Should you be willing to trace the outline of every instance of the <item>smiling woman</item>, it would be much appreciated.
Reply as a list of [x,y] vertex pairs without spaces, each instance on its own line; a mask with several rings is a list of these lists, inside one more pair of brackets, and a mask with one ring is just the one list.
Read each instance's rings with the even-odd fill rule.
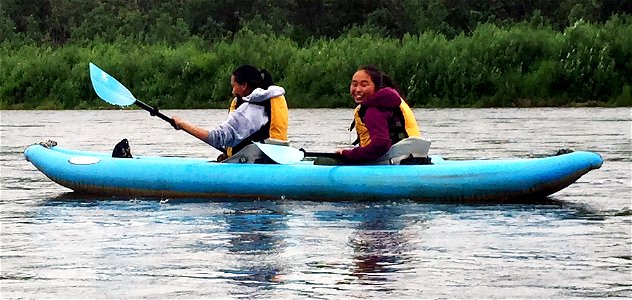
[[387,153],[391,146],[408,137],[417,137],[421,135],[414,116],[410,108],[393,80],[374,66],[362,66],[353,75],[350,87],[350,93],[357,106],[354,112],[354,120],[351,126],[355,126],[358,137],[359,147],[350,149],[339,149],[335,152],[343,156],[345,161],[352,163],[367,163],[375,160]]

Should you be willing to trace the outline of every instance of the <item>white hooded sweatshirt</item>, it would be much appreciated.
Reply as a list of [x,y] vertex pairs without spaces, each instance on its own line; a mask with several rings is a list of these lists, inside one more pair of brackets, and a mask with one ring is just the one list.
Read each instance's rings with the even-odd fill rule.
[[285,90],[281,87],[273,85],[265,89],[257,88],[249,95],[242,98],[245,102],[230,113],[228,119],[219,125],[214,129],[209,131],[207,143],[217,148],[234,147],[263,127],[269,121],[269,116],[266,115],[264,106],[256,104],[285,94]]

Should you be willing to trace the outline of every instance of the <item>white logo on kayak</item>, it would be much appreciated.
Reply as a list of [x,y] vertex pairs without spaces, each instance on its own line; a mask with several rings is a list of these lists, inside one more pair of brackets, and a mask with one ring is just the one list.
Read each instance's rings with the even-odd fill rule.
[[69,159],[69,163],[77,165],[86,165],[95,164],[101,161],[100,160],[100,159],[95,157],[85,156],[76,156]]

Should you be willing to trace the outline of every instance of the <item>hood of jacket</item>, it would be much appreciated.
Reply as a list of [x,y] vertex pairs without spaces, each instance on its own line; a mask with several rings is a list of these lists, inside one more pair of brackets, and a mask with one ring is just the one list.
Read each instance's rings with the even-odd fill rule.
[[267,89],[257,88],[253,90],[251,94],[242,98],[244,101],[254,103],[259,103],[270,99],[279,96],[284,95],[285,91],[282,87],[274,85],[270,85]]
[[401,103],[401,98],[399,94],[395,89],[388,87],[384,87],[379,90],[372,95],[360,104],[369,107],[399,107]]

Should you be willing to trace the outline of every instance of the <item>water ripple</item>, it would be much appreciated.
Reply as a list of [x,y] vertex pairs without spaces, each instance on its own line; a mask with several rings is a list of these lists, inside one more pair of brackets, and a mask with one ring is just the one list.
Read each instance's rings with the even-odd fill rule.
[[[130,139],[133,151],[139,155],[214,157],[219,153],[191,137],[149,117],[142,111],[126,110],[45,112],[56,121],[41,122],[40,112],[3,111],[0,198],[2,298],[321,298],[543,298],[632,297],[632,262],[630,161],[632,156],[629,108],[615,109],[540,109],[414,109],[425,136],[434,140],[431,152],[452,159],[520,158],[554,154],[562,146],[599,152],[605,160],[605,165],[549,198],[527,203],[422,203],[405,200],[363,202],[359,201],[320,202],[285,199],[258,201],[251,199],[155,199],[95,196],[72,193],[50,181],[23,159],[23,146],[51,138],[68,148],[107,152],[123,137]],[[346,145],[356,137],[347,131],[352,109],[333,110],[292,110],[290,135],[293,145],[316,151],[328,151]],[[224,121],[226,110],[186,110],[176,112],[189,120],[209,128]]]

